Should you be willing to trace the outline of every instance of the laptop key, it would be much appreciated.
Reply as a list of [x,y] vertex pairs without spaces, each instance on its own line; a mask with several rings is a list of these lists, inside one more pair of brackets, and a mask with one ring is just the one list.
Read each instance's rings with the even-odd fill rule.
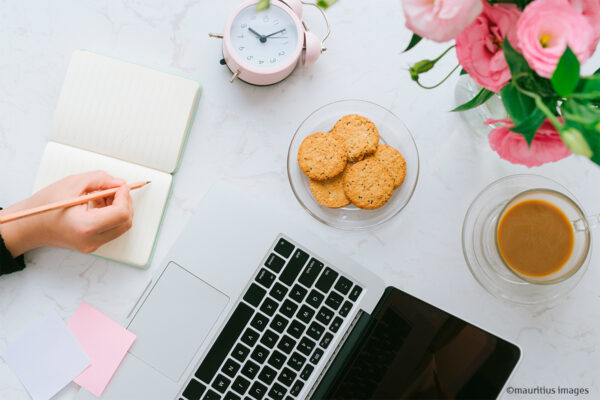
[[249,391],[249,395],[255,399],[258,400],[262,400],[264,396],[265,396],[268,389],[266,386],[259,382],[255,382],[252,386]]
[[243,300],[256,307],[260,304],[266,293],[266,290],[254,283],[252,283],[244,295]]
[[238,376],[234,381],[232,387],[232,389],[241,395],[243,395],[247,390],[250,384],[250,381],[241,376]]
[[327,349],[327,348],[333,339],[333,334],[327,332],[323,337],[319,345],[325,349]]
[[346,317],[349,313],[352,308],[352,303],[349,301],[345,301],[341,308],[340,307],[339,313],[342,317]]
[[284,397],[287,391],[287,389],[281,385],[277,383],[275,383],[272,387],[268,394],[270,398],[274,399],[275,400],[283,400]]
[[278,282],[276,282],[270,292],[270,296],[274,298],[279,301],[282,301],[286,294],[288,290],[285,286]]
[[255,349],[253,351],[251,355],[251,358],[261,364],[265,362],[269,354],[269,350],[264,347],[260,345],[257,345]]
[[230,391],[226,393],[223,399],[226,400],[241,400],[241,397]]
[[290,369],[286,367],[284,367],[284,368],[279,375],[277,379],[280,382],[286,386],[290,386],[296,378],[297,374]]
[[271,253],[267,260],[266,260],[264,265],[273,271],[277,273],[279,273],[284,265],[285,265],[285,260],[277,255],[273,253]]
[[297,380],[296,381],[290,390],[290,394],[293,396],[297,396],[301,391],[304,385],[303,381]]
[[326,302],[325,300],[325,304],[334,310],[337,310],[340,306],[343,300],[343,297],[333,290],[328,296]]
[[335,285],[334,289],[341,293],[345,295],[349,292],[351,287],[352,287],[352,282],[344,276],[340,276],[340,277]]
[[362,288],[360,286],[356,285],[355,285],[348,296],[350,300],[355,301],[357,300],[361,293],[362,292]]
[[248,360],[242,368],[241,373],[245,376],[250,379],[254,379],[260,368],[257,364],[250,360]]
[[292,318],[298,307],[299,306],[287,298],[282,305],[279,310],[281,313],[289,318]]
[[310,376],[314,370],[314,366],[307,364],[304,368],[300,376],[301,378],[302,379],[306,381]]
[[289,320],[284,317],[280,314],[277,314],[273,319],[271,322],[270,327],[274,330],[279,333],[283,333],[283,332],[289,321]]
[[317,364],[323,356],[324,352],[322,349],[318,348],[314,351],[314,352],[310,359],[310,362],[314,364]]
[[272,316],[275,312],[277,310],[278,304],[277,302],[269,297],[267,297],[264,301],[260,308],[261,311],[270,316]]
[[306,358],[301,355],[297,352],[294,352],[288,361],[287,365],[299,372],[306,361]]
[[296,284],[291,290],[289,297],[293,300],[299,303],[301,303],[308,291],[303,287],[298,284]]
[[274,249],[277,253],[281,255],[285,258],[288,258],[291,254],[295,247],[294,245],[290,243],[286,240],[282,238],[280,238]]
[[230,377],[233,378],[239,369],[242,366],[235,361],[231,359],[228,359],[225,363],[221,371]]
[[252,308],[243,303],[239,303],[237,307],[226,324],[195,374],[198,379],[206,382],[210,382],[224,361],[229,351],[233,346],[254,312]]
[[202,383],[192,378],[184,391],[183,390],[183,395],[189,400],[199,400],[202,394],[206,390],[206,386]]
[[279,339],[279,335],[277,335],[274,331],[270,330],[267,330],[263,335],[261,338],[260,342],[269,348],[273,348]]
[[241,338],[241,341],[251,347],[255,344],[258,339],[259,335],[260,334],[253,329],[249,327],[244,332]]
[[255,279],[256,283],[257,282],[266,288],[270,288],[275,279],[275,275],[264,268],[262,268],[257,275]]
[[264,330],[268,323],[268,318],[263,315],[259,313],[257,313],[252,320],[250,324],[250,325],[256,329],[261,332]]
[[306,305],[302,305],[302,306],[297,314],[297,318],[303,322],[308,324],[311,320],[315,313],[315,311],[311,308]]
[[300,342],[298,346],[298,351],[299,351],[305,355],[308,356],[311,354],[316,344],[315,342],[308,338],[304,337]]
[[259,375],[258,374],[258,379],[262,381],[264,383],[268,385],[272,383],[275,378],[277,373],[275,370],[268,366],[264,366]]
[[323,263],[319,261],[312,257],[309,262],[302,272],[302,273],[298,280],[299,282],[309,288],[311,287],[317,278],[322,269],[324,265]]
[[250,349],[242,344],[238,343],[232,352],[232,357],[233,357],[240,362],[244,362],[248,355],[250,351]]
[[310,293],[306,301],[307,303],[315,308],[318,308],[321,304],[324,298],[323,294],[313,289]]
[[319,322],[323,323],[326,326],[328,326],[332,319],[334,314],[334,312],[330,310],[330,309],[324,306],[323,305],[317,314],[316,318]]
[[213,382],[212,387],[213,388],[221,393],[224,393],[229,386],[231,382],[231,380],[227,378],[223,375],[219,373]]
[[208,391],[202,399],[205,400],[220,400],[221,398],[221,396],[216,392],[212,390],[208,390]]
[[287,331],[287,333],[288,333],[297,339],[299,339],[306,327],[306,326],[297,320],[294,320],[290,325],[290,326]]
[[286,358],[286,356],[282,353],[277,350],[274,350],[269,359],[267,363],[277,369],[279,369],[284,365]]
[[309,327],[307,333],[307,335],[314,339],[314,340],[318,341],[322,335],[325,329],[322,325],[317,322],[313,322]]
[[343,322],[343,319],[339,317],[336,317],[329,328],[333,333],[337,333],[340,327]]
[[325,293],[329,292],[333,284],[337,278],[339,274],[327,266],[315,285],[315,287]]
[[307,253],[300,249],[297,249],[292,256],[283,270],[280,276],[279,275],[279,280],[289,286],[292,284],[300,272],[302,268],[307,261],[309,257]]
[[296,341],[289,336],[288,335],[284,335],[279,342],[277,346],[277,348],[284,352],[284,353],[289,354],[296,344]]

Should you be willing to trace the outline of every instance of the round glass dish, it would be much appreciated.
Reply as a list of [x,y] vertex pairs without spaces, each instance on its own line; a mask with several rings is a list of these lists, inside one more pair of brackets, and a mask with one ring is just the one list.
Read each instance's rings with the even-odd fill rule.
[[[302,207],[311,215],[319,221],[332,227],[348,230],[359,230],[372,228],[390,219],[401,211],[411,199],[417,183],[419,172],[419,158],[417,148],[412,135],[400,119],[388,110],[374,103],[360,100],[341,100],[323,106],[312,113],[300,124],[293,137],[289,147],[287,162],[287,169],[289,181],[293,192]],[[404,157],[407,165],[407,173],[403,184],[395,190],[389,201],[383,206],[374,210],[364,210],[351,205],[340,208],[330,208],[320,205],[313,196],[309,184],[309,179],[301,170],[298,165],[297,158],[298,149],[305,137],[318,131],[329,132],[338,119],[347,114],[358,114],[371,120],[376,126],[380,135],[380,143],[388,144],[400,151]]]

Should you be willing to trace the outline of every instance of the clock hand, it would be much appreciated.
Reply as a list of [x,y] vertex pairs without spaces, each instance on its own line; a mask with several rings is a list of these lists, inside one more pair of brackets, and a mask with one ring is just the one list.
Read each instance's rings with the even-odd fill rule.
[[285,27],[284,29],[282,29],[276,32],[263,36],[266,38],[268,38],[282,32],[286,31]]
[[265,41],[266,43],[266,36],[262,35],[250,27],[248,27],[248,30],[259,38],[260,42],[264,43]]

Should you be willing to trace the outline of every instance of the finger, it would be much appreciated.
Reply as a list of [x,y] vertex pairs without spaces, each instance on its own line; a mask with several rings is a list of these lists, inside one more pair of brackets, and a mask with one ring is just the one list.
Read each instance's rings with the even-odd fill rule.
[[87,193],[99,190],[107,189],[116,187],[124,185],[127,182],[123,179],[114,177],[103,171],[96,171],[80,175],[84,182],[83,186],[82,193]]
[[117,238],[126,232],[131,228],[132,224],[127,222],[112,228],[98,235],[101,244],[103,244]]
[[100,208],[89,209],[89,213],[95,217],[95,230],[98,232],[104,232],[124,223],[131,222],[133,216],[133,212],[131,204],[131,198],[128,186],[122,185],[115,195],[112,205]]

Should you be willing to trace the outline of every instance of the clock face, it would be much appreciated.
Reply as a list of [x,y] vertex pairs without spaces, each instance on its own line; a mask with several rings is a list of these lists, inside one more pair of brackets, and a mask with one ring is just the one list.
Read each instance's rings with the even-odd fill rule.
[[231,43],[240,60],[251,66],[259,68],[272,68],[280,66],[286,63],[294,53],[298,44],[298,33],[296,24],[290,15],[279,7],[271,5],[268,9],[256,12],[256,5],[252,5],[242,10],[233,20],[230,33]]

